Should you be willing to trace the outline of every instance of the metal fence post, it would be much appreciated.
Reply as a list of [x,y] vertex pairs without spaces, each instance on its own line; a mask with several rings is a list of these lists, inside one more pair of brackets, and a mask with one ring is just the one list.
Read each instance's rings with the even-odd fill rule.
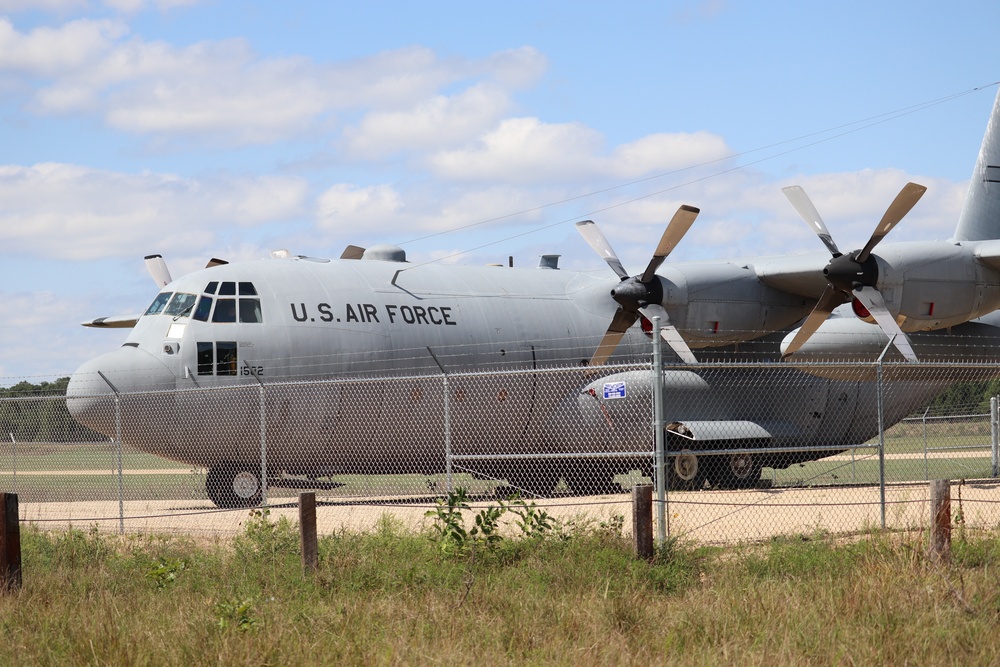
[[991,445],[991,469],[992,477],[996,478],[1000,472],[1000,440],[1000,400],[995,396],[990,398]]
[[17,468],[16,445],[16,440],[13,432],[10,432],[10,437],[12,444],[12,466],[13,478],[12,483],[13,487],[12,491],[15,495],[17,492]]
[[120,534],[124,534],[124,503],[123,470],[122,433],[121,408],[121,400],[120,393],[112,382],[105,376],[103,372],[98,371],[99,375],[111,389],[115,396],[115,438],[117,455],[118,473],[119,526]]
[[430,347],[426,347],[429,353],[441,371],[443,379],[444,440],[445,450],[446,484],[448,494],[453,493],[453,460],[451,436],[450,401],[450,386],[448,374]]
[[929,479],[928,447],[927,438],[927,416],[930,410],[930,406],[927,406],[922,416],[923,434],[924,461],[925,479]]
[[244,363],[247,368],[250,375],[258,382],[259,388],[259,424],[261,479],[261,504],[266,507],[268,504],[268,482],[267,449],[266,408],[266,402],[265,385],[255,371],[245,359]]
[[266,403],[265,385],[260,381],[259,390],[260,430],[261,452],[261,482],[262,504],[268,506],[268,478],[267,453]]
[[652,373],[653,395],[653,420],[655,451],[655,473],[657,497],[657,532],[658,544],[663,545],[666,541],[668,531],[667,518],[665,473],[663,407],[662,352],[660,329],[661,324],[659,316],[654,316],[652,320],[653,328],[653,356]]
[[447,490],[449,494],[453,492],[453,465],[451,441],[450,414],[450,386],[448,376],[442,370],[443,375],[444,411],[444,432],[446,464],[446,482]]
[[885,434],[883,394],[883,365],[884,357],[893,344],[894,335],[878,357],[877,364],[877,401],[879,444],[879,477],[881,524],[882,531],[886,529],[886,494],[885,471]]

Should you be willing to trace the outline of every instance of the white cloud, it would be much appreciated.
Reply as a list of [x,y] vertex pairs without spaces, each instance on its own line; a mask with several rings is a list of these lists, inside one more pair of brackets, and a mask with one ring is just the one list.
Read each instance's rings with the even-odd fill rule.
[[580,123],[548,124],[536,118],[513,118],[503,120],[496,128],[486,133],[471,145],[459,149],[439,151],[428,159],[429,164],[440,176],[457,181],[496,180],[513,183],[603,181],[621,182],[650,176],[721,159],[732,153],[722,138],[707,132],[667,134],[663,133],[652,134],[614,148],[609,155],[605,150],[605,139],[600,133]]
[[481,83],[451,97],[439,95],[420,102],[408,110],[377,112],[370,113],[356,126],[345,130],[345,147],[351,155],[372,159],[406,150],[438,148],[469,141],[497,123],[510,106],[510,99],[507,92],[490,83]]
[[41,11],[53,13],[64,13],[67,11],[82,8],[86,8],[88,4],[88,0],[0,0],[0,12],[11,14],[23,11]]
[[502,121],[496,129],[484,134],[474,147],[439,152],[429,158],[428,162],[438,175],[453,180],[481,181],[485,180],[518,183],[569,181],[594,173],[596,154],[602,149],[603,137],[597,132],[579,123],[547,124],[536,118],[510,118]]
[[58,259],[87,259],[136,254],[152,247],[161,252],[177,248],[189,253],[207,246],[216,234],[238,226],[246,227],[295,218],[303,213],[307,187],[301,180],[287,177],[223,178],[212,180],[185,179],[167,174],[127,174],[58,163],[45,163],[27,167],[12,166],[0,167],[0,243],[10,253],[30,253]]
[[[510,91],[533,83],[545,68],[545,58],[531,47],[502,51],[484,59],[441,58],[427,47],[407,47],[346,61],[323,63],[304,57],[260,57],[245,39],[206,41],[182,47],[129,35],[126,23],[109,20],[80,20],[20,33],[9,20],[0,18],[0,70],[30,78],[34,92],[27,107],[37,113],[66,115],[82,112],[99,115],[111,128],[142,135],[198,137],[220,145],[265,144],[326,129],[333,114],[349,111],[369,114],[348,136],[348,146],[359,155],[383,155],[392,148],[388,143],[394,138],[405,149],[470,138],[495,122],[508,107]],[[135,0],[114,3],[119,10],[134,12],[146,3]],[[465,84],[466,92],[450,97],[441,94],[443,88]],[[377,133],[389,129],[382,140]]]
[[122,13],[131,14],[137,13],[149,7],[154,7],[161,12],[183,7],[190,7],[199,4],[203,0],[103,0],[103,5]]
[[532,47],[523,47],[499,52],[488,58],[485,64],[485,68],[490,71],[493,78],[503,86],[518,89],[528,88],[534,85],[542,76],[548,67],[548,62],[544,55]]
[[87,0],[0,0],[0,12],[12,14],[25,11],[35,11],[61,15],[77,10],[86,9],[95,4],[100,4],[115,11],[128,14],[136,13],[150,7],[154,7],[161,11],[166,11],[180,7],[188,7],[198,5],[204,0],[104,0],[98,3]]
[[344,231],[366,229],[372,226],[379,227],[390,225],[398,227],[405,224],[400,218],[403,207],[401,196],[391,187],[384,185],[361,187],[349,184],[338,184],[331,187],[321,194],[317,201],[317,224],[320,229],[326,231]]
[[607,162],[607,172],[613,177],[626,179],[643,177],[648,175],[670,171],[723,159],[733,154],[721,136],[702,131],[694,133],[659,133],[648,135],[637,140],[617,147]]
[[62,76],[85,68],[111,49],[116,41],[129,32],[122,22],[107,20],[91,20],[85,19],[69,22],[57,28],[39,27],[26,34],[17,32],[10,20],[6,18],[0,18],[0,71],[9,70],[41,76]]

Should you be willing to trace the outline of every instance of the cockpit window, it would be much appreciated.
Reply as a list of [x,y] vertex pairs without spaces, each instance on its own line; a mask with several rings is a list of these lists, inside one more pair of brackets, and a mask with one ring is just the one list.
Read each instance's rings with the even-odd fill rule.
[[161,313],[169,300],[174,294],[170,292],[164,292],[157,295],[157,296],[144,314],[147,315],[156,315]]
[[197,297],[193,294],[183,293],[176,293],[167,306],[163,313],[169,316],[182,316],[189,315],[194,306]]
[[207,322],[211,311],[213,300],[211,296],[201,296],[193,315],[193,319],[205,322]]
[[258,323],[262,322],[262,317],[261,313],[260,300],[255,298],[239,298],[239,321],[242,323]]
[[218,299],[216,303],[215,309],[212,320],[214,322],[227,323],[236,322],[236,299]]
[[[193,310],[193,319],[204,322],[223,323],[262,323],[263,319],[261,302],[254,284],[250,282],[237,282],[210,282],[205,289],[205,293],[198,297],[197,305]],[[213,298],[217,293],[219,297],[225,296],[233,298]],[[173,308],[173,301],[167,308],[168,312]]]

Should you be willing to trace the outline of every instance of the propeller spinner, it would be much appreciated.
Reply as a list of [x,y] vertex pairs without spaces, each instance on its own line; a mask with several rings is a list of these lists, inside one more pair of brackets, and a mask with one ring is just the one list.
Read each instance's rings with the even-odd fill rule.
[[912,182],[904,186],[887,210],[865,246],[860,250],[842,254],[805,191],[799,186],[783,187],[783,192],[797,212],[810,226],[831,252],[832,258],[822,272],[829,283],[819,301],[791,341],[783,346],[782,357],[787,357],[797,351],[822,324],[837,306],[855,299],[863,305],[908,361],[917,360],[908,339],[886,307],[882,295],[877,289],[878,267],[872,252],[875,247],[908,213],[926,191],[926,187]]
[[606,238],[594,222],[589,220],[576,223],[577,229],[592,248],[605,260],[621,281],[609,294],[620,305],[609,327],[590,362],[591,366],[604,364],[614,351],[626,332],[641,315],[650,320],[654,317],[659,317],[661,322],[661,337],[685,363],[697,363],[697,359],[677,330],[670,322],[667,312],[662,306],[663,288],[655,272],[684,236],[701,210],[687,205],[682,205],[675,214],[665,230],[649,263],[641,275],[632,276],[626,271]]

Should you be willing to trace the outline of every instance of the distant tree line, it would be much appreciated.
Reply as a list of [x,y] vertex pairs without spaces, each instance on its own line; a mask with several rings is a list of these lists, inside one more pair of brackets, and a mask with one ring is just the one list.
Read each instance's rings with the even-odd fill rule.
[[967,412],[971,410],[984,413],[989,412],[991,397],[1000,396],[1000,379],[987,380],[955,383],[938,395],[931,404],[931,408],[935,411],[943,414],[951,410],[958,412]]
[[10,443],[12,437],[17,442],[78,442],[104,440],[104,436],[96,433],[73,420],[66,407],[65,397],[69,379],[65,377],[54,381],[35,384],[24,381],[10,387],[0,388],[0,442]]

